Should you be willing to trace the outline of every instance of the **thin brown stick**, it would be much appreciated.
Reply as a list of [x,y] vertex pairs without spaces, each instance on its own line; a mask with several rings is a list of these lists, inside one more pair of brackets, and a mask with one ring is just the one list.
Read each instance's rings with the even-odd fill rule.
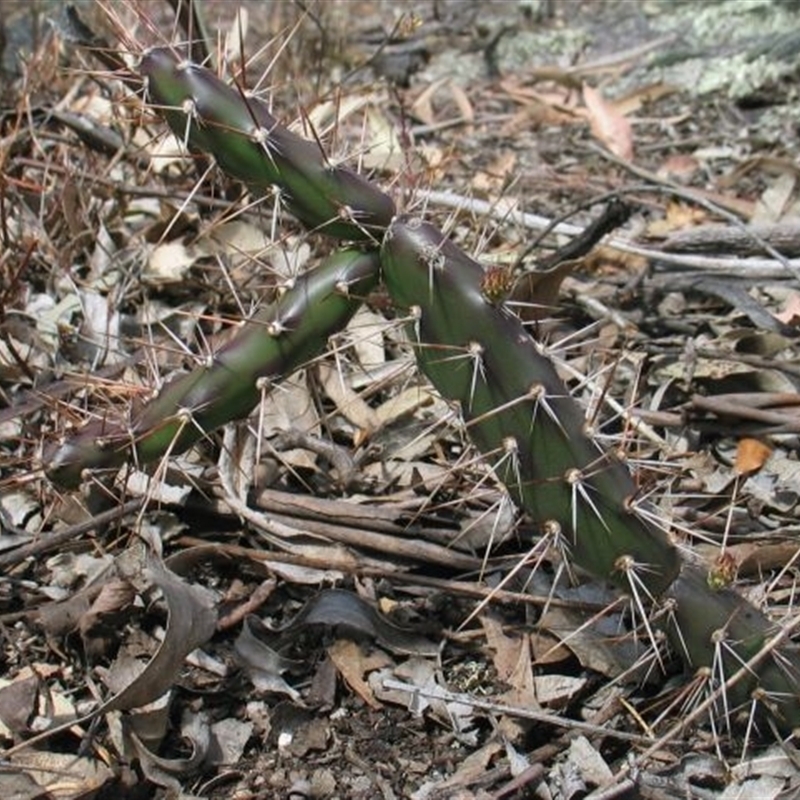
[[145,503],[145,498],[137,498],[100,513],[85,521],[71,526],[61,531],[50,533],[29,544],[20,547],[0,556],[0,569],[16,565],[30,558],[38,557],[58,549],[63,545],[78,537],[104,526],[129,514],[139,511]]

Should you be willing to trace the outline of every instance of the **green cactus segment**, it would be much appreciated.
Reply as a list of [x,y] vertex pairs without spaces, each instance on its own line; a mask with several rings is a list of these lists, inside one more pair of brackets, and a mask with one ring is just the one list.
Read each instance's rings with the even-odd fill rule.
[[[672,601],[673,610],[665,626],[674,648],[691,667],[707,666],[711,668],[711,687],[718,688],[760,651],[780,631],[759,611],[732,589],[713,590],[709,587],[705,573],[697,567],[685,564],[680,575],[664,595],[664,599]],[[800,649],[795,645],[783,643],[756,665],[751,672],[720,697],[719,707],[726,703],[728,713],[740,707],[749,712],[752,694],[760,688],[765,704],[772,709],[781,726],[787,729],[800,728]]]
[[445,397],[459,402],[470,435],[520,505],[537,521],[562,533],[575,563],[628,589],[628,576],[619,569],[619,560],[626,557],[641,566],[649,592],[658,595],[676,577],[681,560],[665,533],[647,524],[626,509],[623,499],[635,496],[635,487],[626,466],[600,451],[586,435],[584,414],[569,394],[552,365],[514,315],[489,301],[482,292],[484,269],[455,246],[435,226],[413,219],[400,217],[390,226],[382,250],[383,275],[394,301],[417,316],[411,326],[421,368]]
[[[636,488],[626,467],[612,456],[603,454],[587,436],[583,412],[568,393],[549,360],[541,352],[515,316],[485,296],[484,270],[433,226],[404,216],[393,221],[380,251],[384,279],[394,301],[410,313],[409,329],[420,366],[444,397],[458,401],[471,437],[519,504],[548,531],[561,530],[575,563],[644,600],[674,600],[664,626],[674,648],[690,667],[719,667],[718,682],[724,682],[763,646],[774,628],[766,617],[732,590],[712,591],[699,569],[683,562],[666,534],[627,508]],[[747,704],[751,692],[758,686],[784,728],[800,725],[800,652],[788,645],[757,667],[752,678],[728,693],[731,704]]]
[[210,153],[227,174],[245,183],[255,194],[262,195],[275,185],[280,189],[282,202],[307,227],[341,239],[358,241],[379,240],[395,214],[395,207],[391,198],[365,179],[348,168],[330,165],[324,153],[317,143],[294,134],[277,121],[264,102],[255,97],[247,97],[238,88],[230,86],[204,67],[180,60],[170,48],[156,48],[147,52],[140,61],[139,71],[145,80],[150,101],[163,114],[174,134],[192,150]]
[[46,461],[46,473],[54,483],[66,488],[78,486],[86,469],[115,468],[130,460],[142,465],[166,454],[183,451],[223,424],[246,416],[258,402],[264,389],[263,382],[287,376],[323,350],[330,336],[344,327],[378,279],[379,256],[376,250],[364,251],[350,249],[337,252],[316,269],[304,275],[272,305],[263,309],[245,324],[237,336],[201,366],[169,383],[150,402],[131,412],[128,424],[116,425],[99,421],[92,423],[58,448]]

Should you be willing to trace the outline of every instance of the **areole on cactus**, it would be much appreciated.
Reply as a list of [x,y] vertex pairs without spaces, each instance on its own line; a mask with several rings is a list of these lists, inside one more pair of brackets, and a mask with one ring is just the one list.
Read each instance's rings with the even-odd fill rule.
[[92,423],[63,444],[51,460],[48,475],[59,485],[77,485],[85,469],[116,467],[131,459],[143,463],[185,448],[229,420],[247,415],[259,400],[262,379],[278,380],[324,349],[329,336],[345,325],[381,273],[395,305],[409,317],[408,327],[419,366],[442,395],[459,406],[469,435],[520,507],[542,528],[559,533],[568,559],[647,604],[661,607],[660,624],[687,667],[711,669],[719,683],[757,657],[738,683],[726,690],[726,712],[758,701],[785,730],[800,726],[800,651],[786,642],[769,650],[778,628],[761,612],[732,589],[712,589],[701,568],[685,559],[667,532],[636,511],[634,482],[626,464],[598,447],[586,430],[585,417],[543,350],[503,302],[508,289],[506,274],[486,271],[431,224],[408,216],[395,217],[394,203],[382,190],[351,170],[330,165],[318,144],[283,128],[263,101],[224,81],[205,68],[184,61],[171,48],[156,48],[144,54],[140,66],[148,100],[191,151],[212,155],[220,168],[261,196],[275,186],[283,203],[307,228],[347,241],[361,241],[367,249],[342,251],[305,276],[274,305],[250,321],[236,338],[207,363],[167,386],[124,424]]

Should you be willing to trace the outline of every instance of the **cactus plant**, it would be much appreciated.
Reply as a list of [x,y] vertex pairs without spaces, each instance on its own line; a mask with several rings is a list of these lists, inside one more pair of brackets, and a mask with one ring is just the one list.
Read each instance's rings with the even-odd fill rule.
[[492,459],[498,475],[521,506],[536,520],[556,522],[568,539],[572,558],[581,565],[592,564],[594,573],[614,577],[626,589],[626,579],[618,574],[617,555],[630,554],[637,563],[653,565],[652,585],[658,594],[675,578],[681,562],[664,532],[647,526],[619,501],[636,494],[629,470],[610,453],[603,453],[586,434],[584,414],[566,390],[551,361],[542,354],[517,317],[485,295],[485,270],[445,237],[434,225],[403,216],[394,221],[382,243],[383,279],[397,304],[413,310],[418,363],[443,395],[458,402],[472,440]]
[[345,249],[335,253],[316,269],[304,274],[274,303],[262,309],[248,321],[233,339],[204,363],[167,384],[141,409],[132,411],[126,424],[114,424],[102,419],[91,423],[57,449],[47,461],[49,478],[65,488],[78,485],[84,470],[117,467],[130,460],[144,464],[169,453],[180,453],[225,423],[245,416],[257,404],[267,381],[274,381],[286,376],[323,351],[330,335],[344,327],[378,279],[378,254],[376,250]]
[[[487,272],[430,224],[406,216],[395,218],[392,199],[355,173],[329,164],[319,146],[282,128],[262,101],[230,86],[208,70],[181,60],[171,49],[161,47],[144,54],[140,68],[151,101],[190,150],[212,154],[220,167],[259,194],[276,185],[285,204],[305,226],[345,240],[382,242],[380,251],[345,251],[303,279],[272,308],[259,316],[210,363],[173,382],[124,426],[108,433],[98,422],[68,441],[51,460],[49,475],[57,483],[75,485],[85,468],[114,466],[129,458],[145,461],[191,444],[216,426],[247,411],[258,400],[259,378],[283,376],[323,347],[328,335],[347,321],[381,265],[385,282],[397,306],[406,310],[419,365],[441,394],[459,404],[469,433],[517,502],[546,531],[558,533],[569,560],[631,594],[639,606],[661,605],[660,623],[686,665],[728,676],[750,662],[743,677],[726,695],[727,707],[746,705],[751,697],[760,697],[784,729],[800,726],[800,653],[791,643],[769,649],[775,629],[770,620],[733,590],[710,587],[701,568],[685,559],[667,533],[636,511],[634,482],[625,463],[594,444],[582,413],[544,352],[502,302],[506,283],[498,272]],[[352,289],[346,297],[335,290],[342,281]]]

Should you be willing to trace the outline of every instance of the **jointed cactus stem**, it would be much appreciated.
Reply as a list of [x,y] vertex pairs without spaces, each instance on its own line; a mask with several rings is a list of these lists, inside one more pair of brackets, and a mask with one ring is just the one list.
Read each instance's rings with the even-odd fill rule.
[[[762,613],[731,589],[711,590],[699,568],[683,561],[667,533],[636,513],[631,501],[636,489],[626,466],[600,451],[586,434],[583,413],[567,391],[548,358],[542,354],[517,318],[485,293],[485,271],[431,225],[410,217],[397,218],[385,235],[381,255],[384,279],[397,305],[413,310],[410,328],[420,366],[444,397],[458,402],[471,437],[517,502],[546,529],[565,537],[572,562],[627,591],[640,611],[649,639],[656,641],[645,610],[655,602],[671,602],[674,607],[664,626],[675,649],[690,668],[716,665],[721,675],[730,675],[763,648],[776,629]],[[747,705],[753,691],[764,692],[784,728],[800,726],[800,653],[795,646],[782,646],[726,694],[731,707]]]
[[502,302],[509,291],[509,274],[485,270],[432,225],[407,217],[394,218],[393,200],[356,173],[329,164],[319,146],[282,128],[262,101],[230,86],[206,69],[181,61],[172,49],[156,48],[143,55],[140,68],[150,98],[191,151],[211,153],[220,167],[259,194],[276,185],[286,206],[308,227],[342,239],[381,242],[380,252],[343,251],[303,278],[274,305],[258,315],[212,361],[171,383],[123,425],[91,424],[62,446],[50,460],[48,474],[59,485],[76,486],[84,469],[116,467],[130,458],[142,462],[184,449],[224,422],[247,414],[259,398],[264,379],[284,377],[322,349],[329,335],[345,325],[377,278],[379,265],[394,302],[409,312],[409,328],[420,366],[443,396],[459,404],[469,434],[517,503],[539,524],[545,537],[559,543],[570,561],[630,594],[650,640],[656,640],[646,606],[658,605],[657,622],[687,666],[709,675],[709,684],[719,687],[735,672],[744,676],[724,694],[725,714],[759,701],[785,730],[800,727],[800,651],[792,644],[770,645],[778,631],[768,618],[733,590],[711,588],[702,569],[684,560],[668,534],[635,506],[636,487],[626,465],[593,443],[583,415],[547,357]]
[[307,227],[344,240],[379,242],[396,211],[392,199],[352,170],[330,164],[317,143],[298,136],[279,123],[262,100],[244,94],[239,88],[228,85],[208,69],[181,60],[170,48],[154,48],[142,57],[139,70],[145,80],[150,101],[158,107],[178,139],[185,141],[190,150],[210,153],[227,174],[242,181],[257,195],[262,195],[272,186],[277,186],[288,209]]
[[330,336],[345,326],[378,278],[378,251],[350,249],[337,252],[316,269],[303,275],[276,302],[260,311],[246,323],[236,337],[206,362],[162,388],[158,395],[140,409],[132,411],[129,420],[122,424],[97,421],[87,426],[61,446],[46,460],[48,476],[57,484],[67,487],[78,485],[84,469],[115,468],[130,460],[144,464],[169,453],[179,453],[225,423],[246,416],[261,398],[264,379],[282,379],[323,351]]
[[[645,524],[620,502],[637,492],[627,468],[611,455],[602,453],[584,434],[585,416],[566,390],[549,359],[545,357],[514,315],[482,295],[483,268],[446,239],[435,227],[415,219],[400,217],[392,225],[381,248],[385,283],[399,306],[418,308],[413,330],[418,340],[417,354],[420,365],[443,395],[459,402],[470,436],[485,454],[489,453],[500,478],[536,521],[555,521],[565,533],[575,561],[627,588],[627,579],[618,572],[617,558],[629,554],[636,563],[652,565],[650,588],[657,595],[673,581],[681,566],[677,551],[664,532]],[[460,364],[452,355],[461,352]],[[581,536],[575,531],[580,522]]]

